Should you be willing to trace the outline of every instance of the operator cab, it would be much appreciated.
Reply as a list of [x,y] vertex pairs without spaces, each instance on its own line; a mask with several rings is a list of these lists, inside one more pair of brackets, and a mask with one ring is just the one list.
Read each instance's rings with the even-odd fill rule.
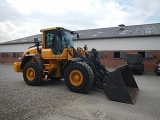
[[73,44],[73,36],[75,33],[71,31],[67,30],[63,28],[51,28],[53,29],[49,29],[41,30],[41,32],[43,31],[44,42],[43,44],[44,46],[42,47],[47,48],[51,48],[54,54],[57,55],[62,54],[64,48],[67,48],[74,47]]

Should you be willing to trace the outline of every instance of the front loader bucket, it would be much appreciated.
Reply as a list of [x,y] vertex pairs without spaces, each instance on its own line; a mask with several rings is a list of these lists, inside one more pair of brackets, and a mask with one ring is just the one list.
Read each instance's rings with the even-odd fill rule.
[[135,104],[139,91],[139,89],[135,80],[128,66],[129,65],[126,65],[122,66],[116,69],[115,71],[111,72],[110,73],[110,74],[104,77],[104,91],[106,95],[108,98],[108,99],[121,102],[132,104]]

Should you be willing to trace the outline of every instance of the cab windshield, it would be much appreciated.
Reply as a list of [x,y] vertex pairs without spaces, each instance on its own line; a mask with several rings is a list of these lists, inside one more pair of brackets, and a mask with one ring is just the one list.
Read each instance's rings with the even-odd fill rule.
[[[73,40],[73,36],[69,31],[61,30],[62,41],[62,45],[67,47],[74,47]],[[68,46],[66,46],[66,45],[67,45]]]

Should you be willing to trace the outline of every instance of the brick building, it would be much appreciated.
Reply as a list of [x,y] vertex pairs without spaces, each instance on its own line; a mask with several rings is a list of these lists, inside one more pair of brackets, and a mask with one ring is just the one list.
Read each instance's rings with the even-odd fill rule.
[[[91,51],[92,48],[96,48],[99,52],[99,57],[106,67],[116,67],[124,64],[124,57],[126,53],[137,53],[142,54],[142,55],[144,59],[144,64],[145,70],[152,69],[154,68],[154,65],[157,60],[160,59],[160,23],[153,23],[155,24],[150,24],[136,25],[130,26],[120,25],[117,27],[104,28],[92,29],[75,31],[80,34],[79,35],[79,39],[74,39],[74,47],[83,47],[85,43]],[[35,35],[14,40],[2,43],[0,43],[0,62],[3,63],[11,63],[15,61],[19,61],[18,57],[22,56],[23,52],[24,51],[34,44],[33,39],[36,38],[41,39],[41,34],[37,34],[39,35]]]

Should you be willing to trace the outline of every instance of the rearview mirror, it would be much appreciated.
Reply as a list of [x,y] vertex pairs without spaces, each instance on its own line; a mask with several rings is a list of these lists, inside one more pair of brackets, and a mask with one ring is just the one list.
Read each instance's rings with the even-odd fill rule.
[[76,33],[77,35],[77,39],[79,39],[79,35],[80,34]]
[[39,43],[38,38],[34,38],[34,42],[37,43],[38,41]]

